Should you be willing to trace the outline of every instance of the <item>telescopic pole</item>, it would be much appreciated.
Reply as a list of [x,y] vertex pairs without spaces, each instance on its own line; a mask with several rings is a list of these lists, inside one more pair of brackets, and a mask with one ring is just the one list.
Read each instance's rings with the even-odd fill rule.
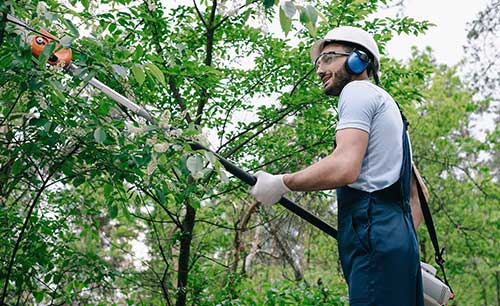
[[[95,88],[99,90],[108,97],[129,110],[148,121],[148,123],[159,128],[158,122],[142,107],[117,92],[94,77],[87,81]],[[337,230],[327,223],[304,208],[298,205],[283,196],[279,201],[279,204],[335,239],[337,239]],[[252,186],[256,184],[257,179],[217,153],[197,142],[188,143],[193,150],[203,150],[214,154],[219,161],[227,171],[247,184]],[[7,13],[7,20],[15,25],[22,30],[27,31],[34,32],[40,35],[47,35],[34,29],[30,26],[13,16]],[[83,77],[80,69],[75,64],[70,64],[64,69],[72,74],[81,78]],[[168,126],[162,128],[169,131],[176,130],[176,128]]]

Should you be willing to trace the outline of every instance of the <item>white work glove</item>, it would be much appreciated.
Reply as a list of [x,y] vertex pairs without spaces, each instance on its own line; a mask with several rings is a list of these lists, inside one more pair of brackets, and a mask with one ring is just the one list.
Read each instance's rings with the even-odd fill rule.
[[259,202],[265,205],[269,206],[275,203],[277,203],[284,194],[291,191],[285,184],[283,180],[283,175],[273,175],[263,171],[258,171],[255,175],[257,181],[255,185],[250,188],[249,193]]

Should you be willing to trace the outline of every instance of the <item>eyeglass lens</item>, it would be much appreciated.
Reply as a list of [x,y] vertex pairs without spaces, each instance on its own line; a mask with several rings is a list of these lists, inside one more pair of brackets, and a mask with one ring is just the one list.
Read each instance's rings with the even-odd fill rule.
[[339,56],[343,56],[348,54],[346,54],[333,52],[329,52],[327,53],[322,54],[317,58],[315,66],[317,70],[320,65],[326,65],[330,64],[333,60],[335,58]]

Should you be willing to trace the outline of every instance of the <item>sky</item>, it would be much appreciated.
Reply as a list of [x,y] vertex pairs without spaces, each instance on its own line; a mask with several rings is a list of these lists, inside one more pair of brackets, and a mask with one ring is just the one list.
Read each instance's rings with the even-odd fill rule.
[[[389,43],[387,51],[389,56],[399,59],[406,59],[410,57],[411,51],[411,46],[431,46],[435,52],[436,59],[440,63],[451,65],[455,65],[462,59],[463,47],[466,41],[466,27],[467,23],[473,20],[479,11],[483,9],[490,0],[404,0],[402,12],[405,16],[411,17],[417,20],[427,20],[436,25],[429,30],[425,35],[420,35],[417,37],[413,35],[404,35],[397,36]],[[167,0],[163,2],[167,8],[183,4],[186,5],[193,5],[191,0]],[[377,14],[377,16],[389,16],[394,17],[400,8],[396,9],[387,9]],[[270,30],[277,33],[282,32],[277,20],[270,26]],[[295,4],[306,3],[307,0],[300,1],[295,0]],[[198,5],[203,1],[197,0]]]
[[[479,12],[484,8],[489,1],[485,0],[464,1],[452,0],[405,0],[405,4],[403,10],[404,15],[420,20],[428,20],[436,25],[425,34],[417,37],[413,35],[403,35],[395,37],[389,44],[387,49],[390,56],[400,59],[404,59],[408,58],[410,54],[411,46],[416,46],[421,47],[430,46],[434,50],[434,54],[438,62],[443,64],[454,65],[458,63],[463,57],[463,46],[466,42],[466,26],[468,22],[472,21]],[[388,10],[384,13],[394,14],[396,10]]]
[[[405,0],[405,4],[402,11],[405,16],[411,17],[417,20],[427,20],[436,25],[428,30],[426,34],[417,36],[404,34],[393,38],[387,47],[388,56],[403,60],[408,59],[411,53],[411,46],[416,46],[420,49],[430,46],[433,50],[433,54],[439,64],[456,65],[463,59],[463,47],[466,43],[467,28],[467,24],[473,20],[481,10],[483,10],[490,1],[486,0],[463,1],[451,0]],[[495,126],[494,120],[496,113],[485,113],[474,117],[471,123],[471,130],[472,134],[476,139],[485,140],[487,130],[493,130]],[[390,15],[394,16],[397,10],[388,10],[380,15]],[[481,159],[487,158],[482,155]]]

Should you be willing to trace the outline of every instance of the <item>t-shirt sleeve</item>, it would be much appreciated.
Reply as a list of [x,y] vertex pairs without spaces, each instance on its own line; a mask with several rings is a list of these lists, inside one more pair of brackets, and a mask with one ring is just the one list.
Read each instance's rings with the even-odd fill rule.
[[370,133],[373,118],[377,111],[380,101],[378,93],[374,89],[369,86],[355,82],[347,85],[342,92],[339,98],[339,121],[337,125],[337,130],[352,128],[360,129],[369,133]]

